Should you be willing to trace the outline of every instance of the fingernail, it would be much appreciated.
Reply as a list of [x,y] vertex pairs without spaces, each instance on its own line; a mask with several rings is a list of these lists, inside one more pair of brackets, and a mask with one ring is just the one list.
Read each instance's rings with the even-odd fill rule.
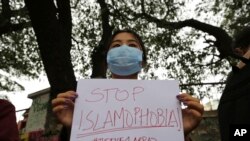
[[78,97],[76,96],[71,96],[70,99],[72,100],[74,100]]
[[179,99],[182,97],[179,95],[176,96],[178,100]]
[[183,102],[185,99],[186,98],[180,97],[182,96],[177,96],[177,99]]
[[186,106],[187,106],[187,102],[185,101],[182,103]]
[[66,105],[63,106],[64,109],[68,109],[68,106]]
[[78,97],[78,93],[77,94],[76,92],[75,97]]
[[67,99],[66,98],[65,103],[71,103],[71,100]]

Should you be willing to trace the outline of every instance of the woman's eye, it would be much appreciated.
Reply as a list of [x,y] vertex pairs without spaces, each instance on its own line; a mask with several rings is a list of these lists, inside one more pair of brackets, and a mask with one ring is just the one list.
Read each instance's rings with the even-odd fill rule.
[[135,44],[129,44],[130,47],[139,47]]
[[118,47],[122,45],[119,44],[116,44],[112,45],[112,48]]

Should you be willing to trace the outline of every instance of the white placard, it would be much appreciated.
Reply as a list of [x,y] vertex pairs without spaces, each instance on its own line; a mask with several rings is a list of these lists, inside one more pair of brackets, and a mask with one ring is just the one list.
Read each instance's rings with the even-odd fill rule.
[[176,95],[179,94],[179,90],[178,81],[174,80],[122,80],[114,79],[110,80],[104,79],[90,79],[88,80],[79,80],[77,88],[78,97],[76,101],[71,133],[71,141],[167,141],[165,140],[174,141],[184,141],[183,126],[180,102],[177,100]]

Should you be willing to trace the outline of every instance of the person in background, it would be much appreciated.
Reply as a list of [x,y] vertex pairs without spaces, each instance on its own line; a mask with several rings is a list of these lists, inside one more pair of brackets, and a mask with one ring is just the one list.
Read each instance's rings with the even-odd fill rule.
[[28,109],[26,109],[22,116],[23,116],[23,119],[19,121],[18,120],[18,124],[17,122],[19,132],[23,132],[24,128],[25,129],[28,118],[29,111],[29,107]]
[[0,99],[0,141],[19,141],[19,135],[16,120],[15,109],[14,105],[9,102],[9,101],[2,99]]
[[[146,51],[143,43],[141,38],[138,34],[133,31],[129,30],[118,30],[113,34],[107,47],[107,64],[110,71],[112,75],[112,79],[138,79],[138,73],[141,71],[142,67],[146,65]],[[53,111],[56,115],[58,119],[64,126],[64,133],[62,133],[62,140],[68,140],[70,134],[72,122],[74,105],[74,101],[77,96],[76,91],[66,91],[68,92],[61,93],[57,95],[57,98],[53,99],[52,102]],[[184,103],[188,107],[183,110],[183,120],[185,139],[187,141],[191,140],[188,136],[189,133],[198,126],[202,118],[203,113],[204,109],[203,105],[201,105],[199,100],[185,93],[180,94],[176,97],[179,101]]]
[[[229,141],[230,137],[230,126],[236,125],[239,124],[250,124],[250,65],[249,61],[247,62],[239,61],[237,65],[233,66],[232,70],[229,74],[228,76],[226,85],[221,97],[218,108],[218,115],[219,125],[220,129],[221,141]],[[234,41],[233,50],[234,48],[235,53],[249,60],[250,56],[250,27],[246,27],[240,32],[235,36]]]

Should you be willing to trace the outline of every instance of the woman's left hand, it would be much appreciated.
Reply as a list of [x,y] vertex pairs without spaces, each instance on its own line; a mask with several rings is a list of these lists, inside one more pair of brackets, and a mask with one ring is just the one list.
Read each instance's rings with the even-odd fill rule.
[[177,99],[179,99],[179,101],[183,102],[184,105],[187,106],[184,110],[183,108],[182,110],[183,119],[184,133],[186,137],[191,131],[197,127],[202,119],[203,111],[204,113],[204,108],[202,104],[200,104],[200,100],[196,98],[195,98],[190,95],[186,93],[181,93],[183,94],[177,95]]

